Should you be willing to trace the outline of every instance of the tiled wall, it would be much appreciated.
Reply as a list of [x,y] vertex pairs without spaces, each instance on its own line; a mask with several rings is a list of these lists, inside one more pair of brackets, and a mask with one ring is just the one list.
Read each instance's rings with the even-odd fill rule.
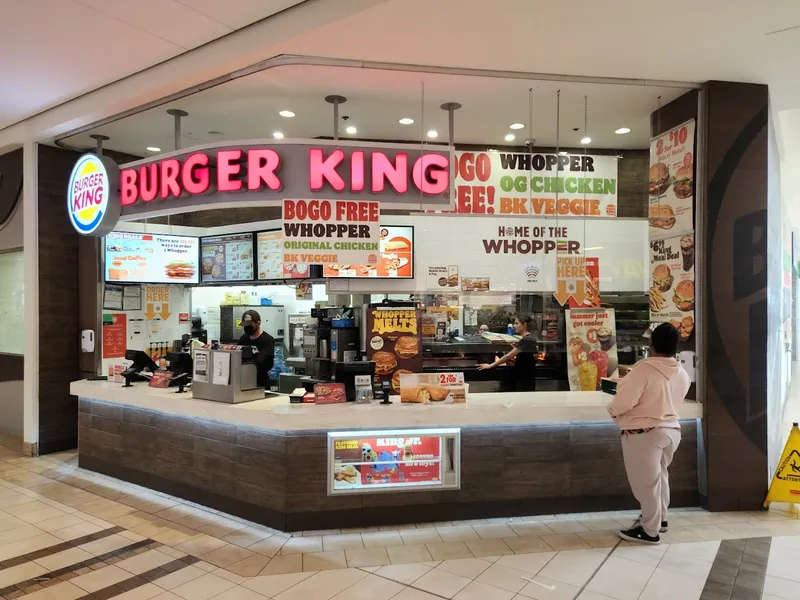
[[[177,416],[85,399],[80,399],[79,465],[285,530],[323,529],[381,524],[620,509],[636,507],[624,472],[618,431],[613,424],[581,425],[528,425],[462,428],[462,489],[453,491],[401,493],[327,497],[327,432],[276,432]],[[682,506],[697,504],[697,422],[683,422],[684,439],[671,470],[674,505]]]

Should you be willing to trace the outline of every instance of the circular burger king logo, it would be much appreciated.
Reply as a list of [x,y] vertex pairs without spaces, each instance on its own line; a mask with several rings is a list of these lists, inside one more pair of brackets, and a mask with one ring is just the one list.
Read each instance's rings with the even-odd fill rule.
[[[108,162],[94,154],[86,154],[79,159],[72,171],[69,181],[67,195],[67,211],[74,229],[84,235],[102,236],[112,230],[118,219],[120,208],[116,198],[118,185],[117,177],[111,178],[109,174]],[[116,174],[112,168],[112,174]]]

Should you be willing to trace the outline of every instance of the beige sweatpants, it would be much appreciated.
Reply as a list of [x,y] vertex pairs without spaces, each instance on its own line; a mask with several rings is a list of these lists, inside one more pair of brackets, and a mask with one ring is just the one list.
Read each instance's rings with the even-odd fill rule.
[[667,512],[670,501],[670,493],[668,469],[681,440],[681,433],[680,429],[657,428],[647,433],[623,435],[621,439],[625,467],[632,492],[641,505],[642,527],[649,536],[658,536],[661,522],[667,520]]

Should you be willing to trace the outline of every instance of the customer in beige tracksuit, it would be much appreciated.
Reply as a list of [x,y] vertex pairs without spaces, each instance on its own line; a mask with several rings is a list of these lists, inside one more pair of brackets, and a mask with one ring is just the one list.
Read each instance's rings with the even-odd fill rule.
[[615,398],[608,407],[608,411],[621,431],[622,447],[625,466],[632,491],[641,506],[641,518],[633,528],[620,532],[620,537],[632,542],[655,544],[660,542],[659,532],[667,525],[667,511],[670,500],[668,469],[681,440],[681,432],[676,408],[682,403],[690,387],[690,378],[675,357],[679,338],[677,330],[669,323],[660,324],[652,333],[650,357],[637,363],[627,376],[618,382]]

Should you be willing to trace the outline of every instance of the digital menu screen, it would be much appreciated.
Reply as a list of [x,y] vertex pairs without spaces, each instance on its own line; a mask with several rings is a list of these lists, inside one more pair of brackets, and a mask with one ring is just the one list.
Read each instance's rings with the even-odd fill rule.
[[413,278],[413,250],[414,232],[412,226],[380,226],[380,259],[376,265],[323,265],[323,277],[374,278]]
[[245,233],[201,238],[201,251],[202,283],[253,281],[254,277],[253,233]]
[[173,284],[197,284],[199,275],[199,239],[195,237],[119,232],[111,232],[105,238],[105,278],[107,282]]
[[305,279],[311,276],[309,265],[301,263],[283,263],[282,238],[281,230],[260,231],[257,235],[257,260],[258,280],[293,279]]

